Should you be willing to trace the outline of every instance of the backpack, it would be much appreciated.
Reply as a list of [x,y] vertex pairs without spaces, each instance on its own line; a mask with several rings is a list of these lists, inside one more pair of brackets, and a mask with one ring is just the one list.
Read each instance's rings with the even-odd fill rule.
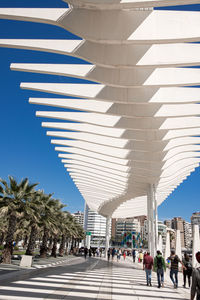
[[158,269],[162,269],[163,267],[162,256],[157,256],[157,267]]
[[185,266],[189,272],[190,271],[192,270],[192,265],[190,261],[189,261],[185,263]]

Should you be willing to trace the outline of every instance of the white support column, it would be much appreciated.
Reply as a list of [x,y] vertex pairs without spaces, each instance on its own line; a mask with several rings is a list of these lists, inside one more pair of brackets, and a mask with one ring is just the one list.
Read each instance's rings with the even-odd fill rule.
[[151,222],[150,207],[150,203],[151,199],[150,188],[147,195],[147,224],[148,240],[148,250],[151,251],[152,238],[151,237]]
[[163,252],[163,241],[162,236],[160,233],[158,240],[158,249],[162,254]]
[[105,245],[105,256],[107,259],[107,252],[109,248],[110,244],[109,245],[110,241],[110,225],[111,219],[112,218],[108,217],[106,219],[106,230]]
[[170,232],[168,231],[167,230],[166,239],[165,254],[164,255],[165,261],[166,263],[166,259],[170,256]]
[[155,234],[154,217],[154,188],[152,184],[150,184],[149,187],[149,191],[147,197],[147,208],[148,212],[147,216],[148,222],[148,247],[151,255],[154,256],[155,256]]
[[182,260],[181,244],[181,241],[180,230],[176,230],[176,245],[175,252],[177,256],[178,254],[178,257]]
[[192,257],[192,263],[193,267],[196,267],[197,263],[195,255],[196,255],[196,254],[199,250],[200,243],[199,230],[199,225],[193,225],[193,242]]
[[158,218],[157,205],[157,201],[156,192],[155,185],[153,186],[154,204],[154,222],[155,238],[155,253],[158,249]]
[[90,249],[91,237],[91,235],[86,235],[86,246],[89,250]]

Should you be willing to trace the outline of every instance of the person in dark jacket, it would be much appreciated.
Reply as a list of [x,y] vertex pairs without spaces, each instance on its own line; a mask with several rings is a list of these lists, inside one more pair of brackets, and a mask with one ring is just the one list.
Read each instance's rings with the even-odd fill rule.
[[86,246],[84,249],[84,254],[85,260],[87,258],[88,250],[88,248]]
[[135,264],[136,253],[135,249],[133,249],[132,252],[133,261]]
[[[193,269],[192,278],[191,296],[191,300],[193,300],[196,294],[196,300],[200,300],[200,267],[199,267],[195,269]],[[200,251],[196,253],[196,258],[198,263],[200,263]]]
[[183,264],[185,268],[184,270],[183,268],[183,275],[184,283],[183,287],[186,288],[186,276],[188,279],[188,286],[190,287],[192,272],[192,264],[189,257],[187,253],[184,253],[184,258],[182,260]]
[[107,258],[109,262],[110,259],[111,251],[110,247],[107,252]]
[[89,252],[89,257],[93,256],[92,255],[92,251],[90,247]]
[[156,257],[154,259],[154,270],[157,274],[158,286],[159,289],[161,286],[164,287],[164,273],[166,270],[166,266],[165,261],[160,251],[158,249]]
[[112,250],[112,260],[113,260],[116,253],[116,251],[114,247]]
[[153,263],[153,257],[150,256],[150,252],[147,252],[147,253],[144,258],[143,263],[143,270],[145,270],[146,274],[147,287],[148,286],[152,286],[151,282],[151,278]]

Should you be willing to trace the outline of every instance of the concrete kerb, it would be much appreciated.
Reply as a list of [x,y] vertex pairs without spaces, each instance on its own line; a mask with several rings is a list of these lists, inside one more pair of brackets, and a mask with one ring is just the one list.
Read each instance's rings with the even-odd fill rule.
[[[39,274],[46,272],[48,268],[49,268],[61,265],[64,263],[70,262],[72,261],[81,260],[82,257],[67,256],[64,260],[63,258],[55,262],[49,263],[48,264],[48,259],[46,264],[41,264],[40,266],[39,262],[40,260],[37,261],[37,263],[33,263],[33,266],[29,268],[22,268],[20,267],[15,269],[11,272],[1,275],[0,281],[0,285],[14,281],[20,277],[21,280],[23,280],[27,278],[29,276],[36,276]],[[10,267],[8,266],[14,267],[14,265],[6,265],[0,264],[0,271],[2,266],[5,266]],[[45,259],[41,260],[44,261],[44,260]]]

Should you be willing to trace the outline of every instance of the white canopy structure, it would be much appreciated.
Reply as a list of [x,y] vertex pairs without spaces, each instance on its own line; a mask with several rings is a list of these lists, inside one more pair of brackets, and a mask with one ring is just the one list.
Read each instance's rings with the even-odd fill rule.
[[[52,136],[52,142],[62,162],[90,208],[107,217],[123,218],[144,215],[148,215],[149,246],[152,254],[157,246],[157,205],[161,204],[199,165],[200,159],[200,105],[200,70],[190,66],[198,66],[200,62],[200,44],[191,42],[200,42],[200,12],[194,11],[162,10],[154,10],[154,7],[200,3],[200,0],[67,0],[69,5],[67,9],[19,8],[0,8],[0,18],[45,23],[61,27],[79,36],[77,40],[17,39],[0,39],[0,46],[43,51],[72,56],[86,60],[84,64],[33,64],[11,63],[11,69],[17,71],[51,74],[84,79],[82,84],[60,83],[48,83],[22,82],[21,88],[69,96],[65,98],[29,98],[30,103],[51,106],[53,111],[37,111],[36,116],[56,119],[56,122],[43,122],[42,126],[48,128],[47,135]],[[64,109],[57,111],[56,107]]]

